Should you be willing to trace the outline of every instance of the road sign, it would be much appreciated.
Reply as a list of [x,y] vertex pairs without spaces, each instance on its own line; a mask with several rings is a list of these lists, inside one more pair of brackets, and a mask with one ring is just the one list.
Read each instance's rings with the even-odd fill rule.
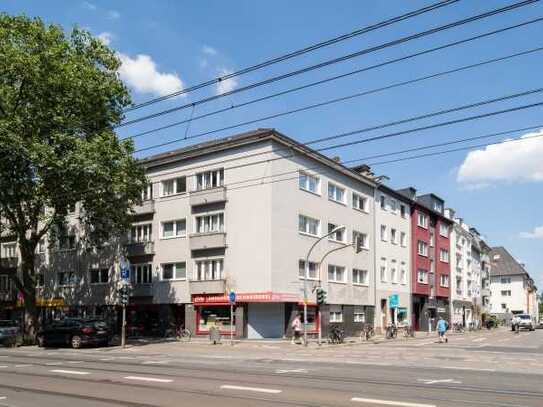
[[123,256],[122,256],[119,261],[120,273],[121,280],[125,281],[129,281],[130,277],[130,262]]
[[389,296],[389,308],[398,308],[399,306],[399,295],[397,294],[393,294]]
[[236,295],[234,291],[230,291],[229,296],[229,302],[232,304],[236,302]]

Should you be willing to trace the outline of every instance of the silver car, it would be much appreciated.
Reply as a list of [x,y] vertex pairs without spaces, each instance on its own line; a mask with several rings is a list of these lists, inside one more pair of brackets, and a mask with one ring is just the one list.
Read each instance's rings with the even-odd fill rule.
[[0,344],[4,346],[17,346],[22,344],[23,340],[23,336],[19,325],[16,321],[8,320],[0,320]]
[[513,317],[513,318],[511,322],[511,326],[513,331],[518,327],[519,329],[523,328],[532,331],[536,330],[535,329],[535,325],[531,315],[527,314],[518,314]]

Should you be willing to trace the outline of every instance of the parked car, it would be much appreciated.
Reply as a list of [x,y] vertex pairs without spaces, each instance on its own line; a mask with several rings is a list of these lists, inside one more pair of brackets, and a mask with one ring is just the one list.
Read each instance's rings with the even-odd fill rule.
[[511,327],[513,331],[517,329],[517,325],[519,329],[525,328],[523,329],[529,329],[530,331],[534,331],[535,329],[535,324],[532,318],[529,314],[516,314],[512,319],[511,323]]
[[21,329],[19,324],[17,321],[9,320],[0,320],[0,344],[4,346],[16,346],[21,345],[23,341],[23,337]]
[[43,327],[37,337],[39,347],[67,345],[76,349],[86,345],[105,346],[109,344],[112,334],[106,322],[101,320],[68,318],[59,321],[55,321]]

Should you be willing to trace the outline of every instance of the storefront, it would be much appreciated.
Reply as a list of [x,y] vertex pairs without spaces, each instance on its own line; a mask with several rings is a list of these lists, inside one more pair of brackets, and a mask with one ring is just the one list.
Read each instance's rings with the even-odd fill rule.
[[448,321],[450,321],[449,299],[440,297],[436,298],[430,298],[426,296],[416,295],[412,295],[412,321],[414,329],[418,331],[435,331],[437,322],[440,317]]

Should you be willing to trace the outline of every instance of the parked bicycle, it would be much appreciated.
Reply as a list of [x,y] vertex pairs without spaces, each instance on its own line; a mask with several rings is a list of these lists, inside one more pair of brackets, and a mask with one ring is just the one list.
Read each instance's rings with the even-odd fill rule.
[[360,338],[361,342],[363,340],[369,341],[375,334],[375,332],[373,326],[369,324],[364,324],[364,325],[360,333]]
[[171,338],[175,337],[176,341],[186,342],[190,341],[192,336],[192,332],[188,329],[181,325],[177,326],[174,324],[170,324],[169,328],[165,329],[163,336],[165,338]]
[[340,344],[344,342],[345,334],[344,330],[338,326],[334,326],[330,328],[329,337],[329,343],[334,344]]
[[386,327],[385,335],[386,339],[396,339],[397,337],[398,329],[396,325],[395,324],[391,324]]
[[451,330],[455,333],[462,333],[462,335],[465,331],[465,329],[462,323],[457,322],[453,324],[453,330]]
[[414,337],[414,331],[412,327],[408,325],[402,327],[403,335],[405,338]]

